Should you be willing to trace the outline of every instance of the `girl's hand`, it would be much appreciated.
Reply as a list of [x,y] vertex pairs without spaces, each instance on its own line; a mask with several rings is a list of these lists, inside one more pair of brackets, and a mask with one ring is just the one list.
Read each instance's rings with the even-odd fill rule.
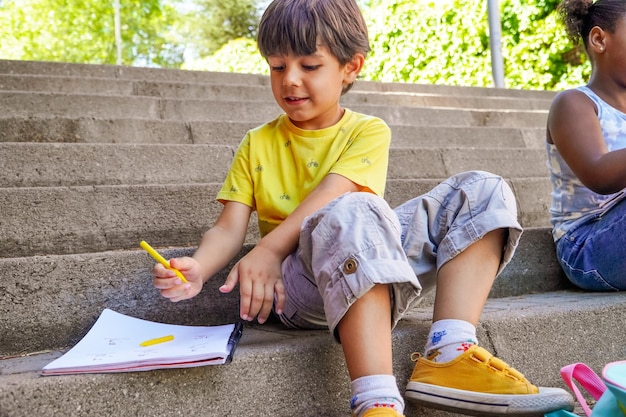
[[284,306],[285,298],[281,266],[282,258],[264,247],[257,245],[233,267],[220,291],[224,293],[230,293],[239,282],[240,288],[240,317],[244,320],[250,321],[257,317],[258,322],[262,324],[267,321],[274,303],[274,299],[276,295],[276,313],[281,314]]
[[176,302],[194,297],[202,290],[203,282],[200,272],[200,264],[194,259],[190,257],[183,257],[181,258],[174,258],[170,260],[170,266],[179,270],[189,282],[185,283],[178,278],[174,272],[157,263],[153,269],[153,285],[160,290],[162,296],[173,302]]

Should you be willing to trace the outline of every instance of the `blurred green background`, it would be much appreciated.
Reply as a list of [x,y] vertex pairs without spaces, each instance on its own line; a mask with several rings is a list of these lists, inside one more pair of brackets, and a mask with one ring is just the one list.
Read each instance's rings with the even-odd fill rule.
[[[372,48],[362,75],[365,80],[474,86],[487,87],[493,85],[489,39],[487,0],[360,0],[359,4],[367,21]],[[122,47],[121,61],[124,65],[267,74],[267,65],[257,52],[255,40],[257,23],[269,0],[119,0]],[[114,0],[0,0],[0,59],[55,61],[79,63],[113,64],[117,62]],[[585,83],[590,73],[590,66],[582,48],[568,39],[557,12],[558,0],[499,0],[502,50],[506,88],[557,90]]]

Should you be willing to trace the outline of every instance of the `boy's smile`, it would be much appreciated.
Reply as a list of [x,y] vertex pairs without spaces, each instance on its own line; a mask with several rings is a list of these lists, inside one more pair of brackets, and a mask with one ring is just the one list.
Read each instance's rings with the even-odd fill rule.
[[286,97],[285,99],[289,104],[294,105],[300,104],[305,102],[307,99],[308,98],[292,97]]
[[362,66],[351,62],[345,65],[341,65],[337,58],[330,53],[326,46],[319,45],[317,51],[313,54],[305,56],[297,56],[292,54],[272,56],[268,57],[272,90],[276,102],[298,128],[309,130],[317,130],[332,126],[340,120],[343,114],[343,110],[339,104],[344,84],[352,83]]

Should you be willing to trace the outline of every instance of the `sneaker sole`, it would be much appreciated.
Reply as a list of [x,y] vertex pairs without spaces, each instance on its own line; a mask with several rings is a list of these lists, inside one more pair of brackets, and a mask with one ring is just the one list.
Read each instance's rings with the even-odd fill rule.
[[491,416],[532,417],[543,417],[545,413],[561,409],[572,411],[574,407],[573,398],[565,390],[558,388],[549,388],[539,387],[539,394],[518,394],[514,395],[496,394],[488,394],[450,388],[415,382],[409,382],[405,394],[407,399],[428,407],[469,415],[486,417]]

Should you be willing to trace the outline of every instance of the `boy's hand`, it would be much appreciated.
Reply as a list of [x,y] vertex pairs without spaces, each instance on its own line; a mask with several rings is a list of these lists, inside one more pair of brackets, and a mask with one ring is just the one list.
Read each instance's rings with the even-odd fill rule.
[[196,296],[201,290],[203,285],[203,281],[200,275],[200,265],[195,259],[188,257],[174,258],[170,260],[170,266],[177,269],[184,275],[188,282],[184,283],[178,278],[174,272],[157,263],[153,269],[153,285],[160,290],[162,296],[173,302],[176,302]]
[[264,323],[269,317],[274,301],[274,295],[276,295],[276,313],[281,314],[284,306],[285,298],[281,267],[282,259],[270,250],[257,245],[233,267],[220,291],[227,294],[232,291],[238,282],[240,286],[240,317],[245,320],[252,321],[256,316],[259,323]]

